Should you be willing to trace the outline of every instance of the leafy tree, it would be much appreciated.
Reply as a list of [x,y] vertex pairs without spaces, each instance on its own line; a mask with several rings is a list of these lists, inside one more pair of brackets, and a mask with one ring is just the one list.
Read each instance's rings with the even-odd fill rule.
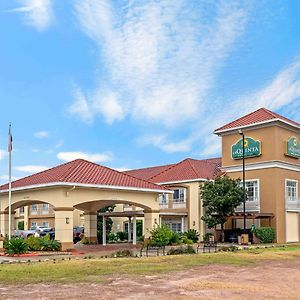
[[[103,240],[102,241],[103,235],[103,217],[98,215],[97,218],[97,235],[98,243],[101,244],[102,244]],[[108,236],[112,229],[113,221],[110,217],[106,218],[106,235],[108,238]],[[104,207],[98,210],[98,213],[113,212],[115,208],[115,205],[111,205],[111,206]]]
[[224,242],[224,224],[229,216],[234,212],[235,208],[243,202],[243,189],[240,185],[240,180],[232,179],[226,176],[222,177],[218,177],[213,181],[205,182],[201,189],[201,192],[200,192],[205,210],[205,214],[201,219],[207,224],[209,228],[214,228],[218,225],[221,225],[221,241]]
[[167,225],[163,224],[160,226],[158,226],[151,230],[153,231],[149,232],[151,233],[151,241],[152,245],[158,246],[162,247],[170,244],[172,239],[173,233],[169,227]]
[[18,224],[18,230],[24,230],[24,221],[19,221]]

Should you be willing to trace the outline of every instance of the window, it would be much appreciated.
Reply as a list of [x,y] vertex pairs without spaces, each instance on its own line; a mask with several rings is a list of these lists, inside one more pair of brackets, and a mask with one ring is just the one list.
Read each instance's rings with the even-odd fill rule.
[[182,225],[181,227],[181,222],[166,222],[165,224],[174,232],[181,232],[182,228],[181,230]]
[[37,211],[37,204],[32,204],[31,207],[31,211]]
[[36,228],[37,226],[37,222],[31,222],[31,226],[32,228]]
[[44,203],[43,206],[43,211],[49,211],[49,204]]
[[162,205],[167,205],[168,203],[168,194],[163,194],[159,196],[159,204]]
[[[259,198],[258,185],[258,181],[256,180],[251,180],[247,181],[246,180],[245,188],[246,186],[247,200],[248,201],[253,201],[258,202]],[[241,186],[243,186],[243,184],[241,181]]]
[[49,228],[49,222],[43,222],[43,227]]
[[24,214],[24,207],[20,207],[19,210],[19,214],[22,215]]
[[297,199],[297,193],[298,195],[297,188],[297,183],[299,183],[295,180],[286,180],[286,196],[289,201],[296,201]]
[[173,202],[182,203],[186,202],[186,189],[184,188],[178,188],[180,189],[175,189],[174,191],[173,198]]

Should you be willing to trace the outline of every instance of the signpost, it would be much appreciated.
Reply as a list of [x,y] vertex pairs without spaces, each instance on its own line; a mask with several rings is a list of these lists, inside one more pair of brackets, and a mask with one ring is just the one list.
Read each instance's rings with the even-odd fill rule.
[[245,137],[244,140],[244,148],[243,145],[243,138],[239,140],[233,145],[232,146],[232,158],[235,159],[243,159],[243,147],[244,149],[244,158],[255,157],[260,156],[261,154],[261,142],[250,137]]
[[300,158],[300,142],[298,138],[293,136],[289,138],[286,143],[286,153],[284,153],[288,156],[296,158]]

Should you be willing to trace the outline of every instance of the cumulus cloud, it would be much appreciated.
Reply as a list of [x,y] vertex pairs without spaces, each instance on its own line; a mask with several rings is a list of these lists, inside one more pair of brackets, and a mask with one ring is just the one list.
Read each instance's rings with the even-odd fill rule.
[[9,153],[7,151],[0,149],[0,160],[4,159],[7,155]]
[[54,18],[53,10],[52,5],[52,0],[18,0],[21,6],[14,9],[10,10],[10,12],[15,12],[23,14],[25,19],[26,24],[35,27],[39,31],[43,31],[47,29],[51,24]]
[[28,173],[35,173],[43,171],[49,168],[48,166],[38,165],[26,165],[22,166],[18,166],[14,167],[15,170]]
[[[206,14],[206,4],[197,3],[197,7],[188,1],[147,1],[131,2],[117,10],[110,1],[76,0],[75,11],[83,32],[98,45],[101,56],[101,60],[108,72],[108,77],[100,81],[100,86],[106,89],[106,93],[93,93],[98,95],[96,103],[100,103],[101,108],[93,112],[93,118],[97,114],[103,115],[108,123],[122,120],[126,114],[135,119],[143,122],[163,124],[168,127],[177,126],[198,116],[205,102],[205,98],[221,65],[232,50],[233,46],[243,31],[247,18],[247,11],[235,1],[221,1],[211,5],[216,14],[210,23]],[[80,102],[81,109],[74,109],[73,104],[71,111],[86,121],[92,121],[91,113],[95,105],[95,101],[86,99]],[[180,112],[180,117],[175,116]]]
[[94,162],[104,162],[111,161],[113,157],[112,153],[111,152],[97,153],[91,153],[79,152],[73,151],[75,152],[60,152],[57,154],[57,158],[60,160],[65,161],[71,161],[77,159],[83,159]]

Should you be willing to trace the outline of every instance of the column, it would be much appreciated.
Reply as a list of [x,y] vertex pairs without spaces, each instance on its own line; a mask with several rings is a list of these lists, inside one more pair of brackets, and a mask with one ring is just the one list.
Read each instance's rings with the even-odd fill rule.
[[133,219],[133,245],[136,245],[137,239],[136,223],[136,216],[134,216]]
[[128,242],[131,242],[131,217],[128,217]]
[[181,232],[184,233],[185,229],[185,219],[183,216],[181,219]]
[[154,210],[150,211],[145,211],[144,214],[144,234],[145,238],[149,238],[151,234],[150,232],[151,232],[153,228],[158,226],[159,220],[159,211],[155,211]]
[[[7,211],[1,211],[0,214],[0,233],[4,236],[8,235],[9,225],[9,212]],[[12,211],[11,216],[11,235],[14,235],[15,225],[15,211]]]
[[102,235],[102,245],[105,246],[106,246],[106,218],[107,217],[103,216],[103,220]]
[[84,234],[86,239],[90,242],[97,242],[97,212],[87,212],[85,213],[84,214]]
[[62,250],[72,249],[74,247],[73,242],[73,212],[74,208],[68,207],[56,207],[52,210],[54,210],[55,218],[55,239],[61,242]]

